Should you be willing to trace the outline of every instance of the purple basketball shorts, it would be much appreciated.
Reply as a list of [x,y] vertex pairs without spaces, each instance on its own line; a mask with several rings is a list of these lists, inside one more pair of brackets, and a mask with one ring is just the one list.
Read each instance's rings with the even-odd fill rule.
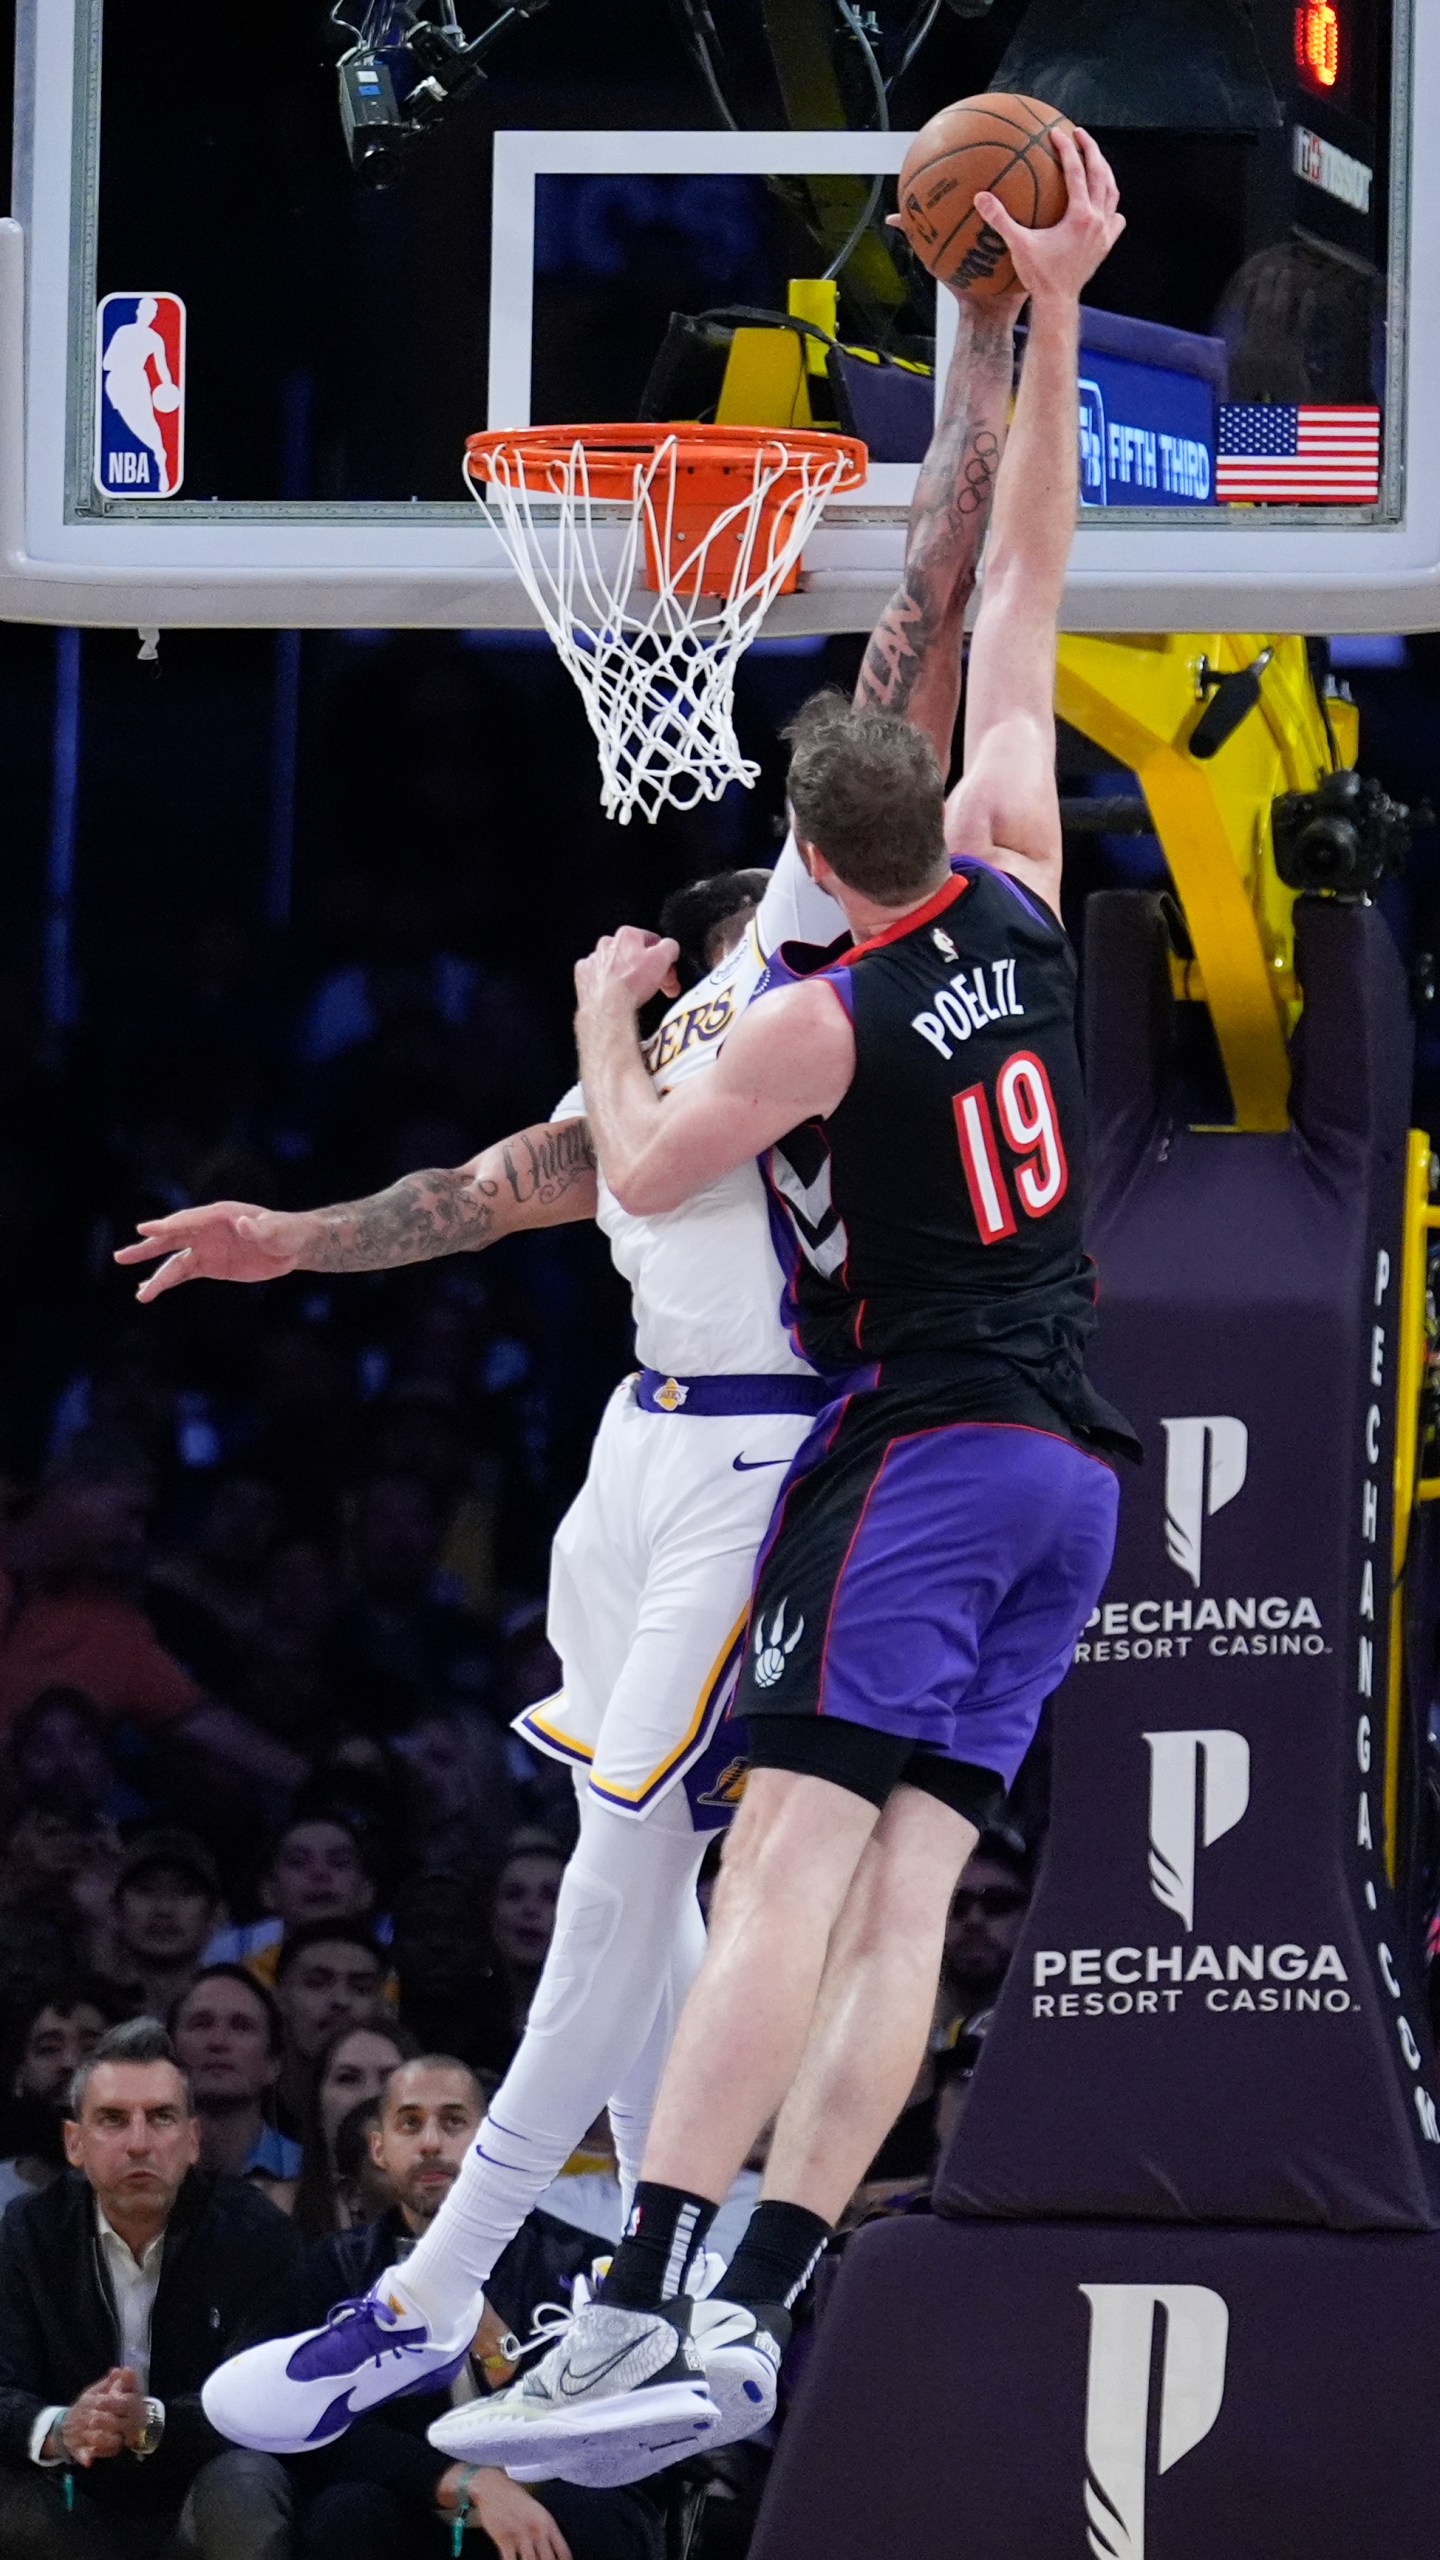
[[832,1718],[912,1741],[917,1750],[993,1772],[1008,1788],[1032,1739],[1042,1706],[1063,1679],[1110,1566],[1118,1501],[1117,1480],[1108,1463],[1060,1435],[1022,1425],[943,1419],[944,1400],[880,1390],[851,1396],[826,1409],[790,1467],[759,1561],[744,1660],[733,1711],[755,1727],[774,1717]]

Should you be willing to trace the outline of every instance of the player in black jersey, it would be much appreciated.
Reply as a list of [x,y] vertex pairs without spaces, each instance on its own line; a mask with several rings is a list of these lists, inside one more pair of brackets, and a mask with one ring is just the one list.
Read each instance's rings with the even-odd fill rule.
[[1022,385],[998,485],[967,699],[965,777],[948,804],[932,749],[912,726],[821,698],[796,724],[789,792],[806,866],[841,902],[854,938],[829,954],[787,954],[705,1078],[657,1100],[637,1047],[633,1016],[674,950],[626,932],[579,969],[581,1065],[594,1136],[610,1187],[636,1214],[660,1214],[753,1153],[764,1161],[789,1268],[790,1320],[835,1394],[787,1477],[760,1569],[737,1710],[749,1720],[754,1767],[726,1855],[706,1962],[680,2022],[654,2118],[634,2214],[610,2274],[532,2386],[534,2462],[580,2476],[626,2478],[627,2445],[652,2446],[661,2408],[698,2369],[688,2335],[684,2283],[714,2211],[761,2127],[778,2112],[762,2202],[720,2289],[753,2356],[756,2426],[768,2416],[785,2309],[904,2100],[925,2046],[953,1881],[1065,1668],[1109,1566],[1117,1493],[1108,1453],[1134,1444],[1083,1375],[1094,1288],[1082,1246],[1083,1142],[1071,950],[1059,921],[1060,833],[1052,713],[1056,626],[1076,509],[1078,294],[1120,230],[1114,179],[1093,141],[1056,132],[1070,203],[1055,229],[1030,233],[981,197],[1033,298]]

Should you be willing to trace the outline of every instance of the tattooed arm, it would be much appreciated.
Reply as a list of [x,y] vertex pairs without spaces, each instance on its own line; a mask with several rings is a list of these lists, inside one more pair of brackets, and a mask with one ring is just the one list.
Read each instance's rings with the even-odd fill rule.
[[511,1233],[593,1217],[596,1204],[596,1160],[585,1118],[534,1125],[503,1140],[459,1168],[417,1171],[367,1199],[306,1212],[286,1213],[228,1200],[140,1223],[139,1241],[116,1252],[122,1266],[166,1257],[136,1292],[142,1304],[191,1279],[205,1277],[242,1282],[262,1281],[294,1271],[353,1272],[384,1269],[482,1248]]
[[1023,296],[980,300],[964,294],[959,299],[957,336],[933,439],[919,473],[910,514],[903,578],[871,637],[857,685],[855,703],[907,718],[931,737],[944,775],[949,771],[960,690],[964,618],[986,532],[1004,442],[1013,375],[1015,321]]
[[1000,479],[983,597],[971,649],[965,720],[964,775],[946,805],[947,842],[1010,871],[1058,911],[1060,903],[1062,836],[1055,772],[1054,691],[1058,624],[1078,506],[1077,378],[1080,293],[1124,228],[1114,175],[1092,138],[1080,128],[1053,137],[1067,182],[1067,210],[1059,222],[1043,230],[1016,227],[994,197],[977,197],[978,210],[1003,233],[1031,297],[1030,329],[1013,425]]

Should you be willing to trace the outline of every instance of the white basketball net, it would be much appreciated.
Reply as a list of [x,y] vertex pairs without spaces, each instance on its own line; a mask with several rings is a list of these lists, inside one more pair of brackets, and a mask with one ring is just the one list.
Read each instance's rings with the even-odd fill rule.
[[[484,486],[466,474],[466,483],[501,541],[580,693],[599,750],[604,813],[626,824],[637,807],[651,821],[667,802],[681,809],[719,798],[733,780],[751,786],[760,768],[741,753],[733,719],[735,667],[804,546],[829,494],[848,469],[846,448],[824,453],[788,447],[782,437],[756,445],[753,479],[738,499],[686,548],[673,542],[678,446],[673,436],[636,460],[628,518],[612,496],[592,499],[588,451],[579,439],[563,453],[527,454],[522,445],[501,444],[490,456]],[[725,595],[706,594],[706,570],[717,539],[738,534],[738,565],[724,572]],[[653,597],[635,584],[645,562],[647,532],[662,584]],[[769,521],[764,504],[786,480]]]

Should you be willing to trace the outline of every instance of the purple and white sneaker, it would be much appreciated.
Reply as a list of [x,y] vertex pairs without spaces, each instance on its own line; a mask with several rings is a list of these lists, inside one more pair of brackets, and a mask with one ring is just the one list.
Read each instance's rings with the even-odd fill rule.
[[399,2396],[443,2390],[461,2369],[469,2352],[484,2303],[479,2293],[459,2337],[435,2339],[421,2315],[405,2306],[387,2275],[366,2295],[337,2302],[323,2327],[255,2345],[221,2364],[204,2383],[201,2396],[205,2415],[217,2430],[238,2445],[279,2455],[315,2450],[338,2439],[355,2419]]

